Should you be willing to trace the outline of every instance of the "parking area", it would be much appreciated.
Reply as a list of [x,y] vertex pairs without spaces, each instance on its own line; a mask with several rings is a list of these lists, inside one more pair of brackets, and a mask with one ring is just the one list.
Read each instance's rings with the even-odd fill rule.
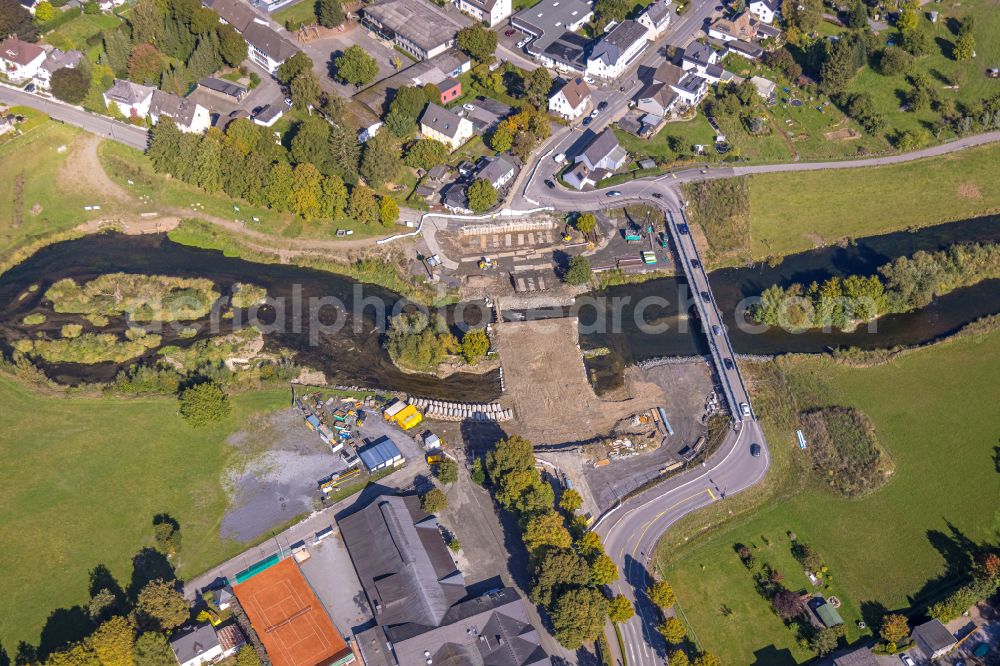
[[309,558],[300,564],[301,569],[315,592],[326,608],[338,629],[345,635],[369,622],[372,618],[371,610],[346,548],[340,536],[339,530],[335,529],[335,533],[317,545],[309,547]]

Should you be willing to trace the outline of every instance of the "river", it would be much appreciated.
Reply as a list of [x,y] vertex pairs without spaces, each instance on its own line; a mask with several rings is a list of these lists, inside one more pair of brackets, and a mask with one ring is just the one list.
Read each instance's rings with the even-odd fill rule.
[[[210,278],[227,294],[234,282],[250,282],[266,288],[270,296],[289,304],[282,314],[270,309],[261,320],[277,329],[265,333],[267,347],[293,349],[301,364],[323,370],[333,383],[392,389],[443,399],[482,402],[499,397],[498,374],[456,374],[446,379],[402,372],[394,366],[381,344],[380,333],[387,314],[402,300],[393,292],[322,271],[275,264],[260,264],[174,243],[162,235],[129,236],[96,235],[49,246],[0,277],[0,335],[5,345],[24,335],[23,316],[37,308],[48,285],[66,276],[82,282],[112,271]],[[850,274],[870,274],[895,257],[942,249],[956,242],[1000,242],[1000,216],[989,216],[922,229],[863,238],[847,246],[825,248],[788,256],[778,265],[716,270],[710,274],[713,291],[728,326],[734,349],[741,354],[767,355],[793,352],[816,353],[849,346],[867,349],[923,344],[950,334],[976,319],[1000,312],[1000,280],[988,281],[938,298],[927,307],[911,313],[884,316],[875,323],[874,330],[789,332],[781,329],[749,330],[739,322],[743,299],[756,296],[771,284],[807,283]],[[667,278],[617,287],[579,298],[573,311],[580,316],[580,344],[583,349],[608,348],[608,353],[586,363],[599,390],[619,382],[623,366],[656,357],[707,354],[707,349],[684,278]],[[111,380],[122,367],[116,364],[41,366],[50,377],[67,384]],[[337,298],[346,306],[342,313],[344,325],[339,331],[318,332],[311,319],[330,325],[333,309],[310,306],[309,298]],[[48,309],[44,331],[57,334],[61,316]],[[527,317],[566,316],[568,308],[546,313],[528,313]],[[191,344],[167,333],[163,343]],[[231,331],[232,322],[220,320],[219,333]],[[458,311],[454,307],[441,312],[452,322]],[[113,320],[111,330],[121,330],[126,322]],[[478,321],[482,311],[473,307],[471,317]],[[27,293],[29,285],[38,285],[37,292]]]

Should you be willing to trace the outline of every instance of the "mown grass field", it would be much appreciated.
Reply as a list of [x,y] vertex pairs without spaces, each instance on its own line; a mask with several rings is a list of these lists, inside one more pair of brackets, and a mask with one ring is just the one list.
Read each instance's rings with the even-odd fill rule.
[[[831,592],[844,601],[841,613],[849,627],[849,639],[862,635],[854,623],[862,617],[862,604],[891,610],[923,607],[954,583],[949,567],[962,568],[967,552],[962,541],[994,542],[1000,529],[1000,476],[995,465],[996,424],[1000,419],[1000,404],[990,398],[1000,380],[1000,331],[953,340],[903,356],[885,365],[861,369],[836,364],[827,358],[796,358],[784,363],[787,382],[799,410],[812,406],[850,405],[870,415],[881,441],[895,462],[896,474],[885,486],[862,499],[844,500],[804,473],[803,456],[794,442],[794,421],[779,417],[778,402],[756,391],[755,402],[766,406],[764,424],[776,462],[767,482],[772,498],[757,509],[727,523],[721,506],[682,522],[660,547],[660,568],[673,585],[687,620],[703,647],[719,655],[724,663],[801,663],[810,656],[754,589],[754,583],[732,548],[737,541],[757,548],[754,556],[780,569],[790,589],[813,589],[790,554],[789,530],[820,553],[834,577]],[[705,521],[722,521],[722,526],[683,546],[684,536],[692,536]],[[759,368],[750,373],[759,381]],[[736,507],[746,500],[735,496]]]
[[282,8],[272,14],[271,17],[277,22],[284,26],[289,21],[294,24],[301,23],[306,25],[310,25],[316,23],[316,3],[312,0],[300,0],[295,3]]
[[116,15],[100,13],[91,15],[82,14],[43,36],[43,41],[64,50],[74,49],[86,52],[94,61],[101,49],[100,45],[88,46],[87,40],[103,32],[113,31],[122,21]]
[[774,255],[781,256],[833,243],[845,237],[857,238],[912,227],[921,227],[1000,211],[1000,186],[996,178],[996,166],[1000,161],[1000,144],[993,144],[933,158],[884,167],[757,175],[751,178],[751,253],[755,260]]
[[[70,147],[81,134],[78,130],[47,120],[38,112],[16,107],[14,113],[28,113],[24,134],[0,145],[0,222],[0,254],[7,254],[13,249],[46,235],[75,226],[85,221],[90,214],[83,210],[86,194],[70,188],[57,197],[52,196],[60,181],[59,171],[70,155]],[[68,146],[63,152],[59,152],[60,146]],[[30,119],[32,113],[37,117]]]
[[74,397],[48,397],[35,393],[4,377],[0,379],[0,475],[4,480],[0,492],[0,565],[5,592],[0,598],[0,643],[12,654],[21,639],[36,644],[47,617],[54,610],[88,602],[88,571],[104,563],[124,586],[131,575],[131,557],[143,547],[152,545],[152,517],[165,511],[181,524],[182,544],[175,563],[182,578],[195,575],[241,550],[243,546],[219,538],[219,525],[229,502],[221,483],[223,471],[234,458],[225,438],[245,425],[249,415],[286,406],[287,390],[273,390],[242,395],[233,398],[233,413],[225,421],[201,431],[189,427],[176,415],[177,403],[172,397],[128,400]]

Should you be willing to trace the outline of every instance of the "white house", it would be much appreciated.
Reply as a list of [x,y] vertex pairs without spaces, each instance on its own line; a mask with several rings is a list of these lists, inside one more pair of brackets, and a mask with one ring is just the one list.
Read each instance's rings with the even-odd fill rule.
[[604,38],[599,41],[588,59],[586,72],[590,75],[608,79],[616,78],[623,74],[628,67],[645,49],[648,43],[646,27],[633,20],[625,20],[609,32]]
[[0,43],[0,66],[7,78],[14,82],[19,82],[34,78],[45,59],[45,51],[37,45],[20,40],[16,35],[12,35]]
[[780,10],[780,0],[752,0],[748,6],[748,11],[763,23],[771,24],[779,14]]
[[642,90],[637,98],[637,109],[645,113],[664,118],[672,109],[679,96],[666,82],[653,82]]
[[113,86],[102,94],[105,104],[109,110],[115,105],[120,113],[128,118],[145,118],[149,113],[154,88],[124,80],[115,79]]
[[720,55],[713,47],[697,42],[693,42],[684,48],[681,65],[684,70],[696,70],[699,74],[703,73],[708,66],[718,64],[720,60]]
[[454,112],[429,102],[420,119],[420,131],[424,137],[436,140],[446,145],[453,151],[472,138],[474,132],[472,123],[467,119],[461,117]]
[[162,116],[171,118],[182,132],[201,133],[207,130],[211,125],[211,116],[209,110],[191,100],[158,90],[153,90],[149,108],[149,114],[154,124],[158,122]]
[[39,88],[49,89],[51,85],[51,78],[53,73],[59,69],[68,68],[75,68],[83,58],[83,54],[78,50],[63,51],[57,48],[53,48],[47,55],[44,61],[38,69],[34,77],[34,81]]
[[214,663],[234,654],[245,644],[245,639],[235,623],[230,622],[214,628],[211,624],[204,624],[179,630],[171,636],[169,644],[180,666],[198,666],[205,664]]
[[583,114],[590,99],[590,89],[581,77],[569,81],[553,95],[549,99],[548,107],[549,111],[571,120],[579,118]]
[[637,21],[647,29],[647,37],[650,41],[654,41],[664,34],[670,24],[671,8],[671,0],[656,0],[646,7],[638,17]]
[[677,83],[670,86],[678,95],[678,98],[685,103],[693,107],[699,104],[708,92],[708,83],[706,79],[692,72],[687,72]]
[[619,143],[617,137],[611,129],[606,129],[592,139],[584,151],[575,158],[575,162],[584,164],[591,172],[599,169],[605,169],[611,172],[616,171],[624,165],[627,159],[627,153]]
[[270,27],[269,20],[252,9],[249,4],[236,0],[202,0],[202,4],[216,12],[222,21],[231,25],[238,31],[247,43],[249,58],[274,75],[279,65],[299,51],[297,47]]
[[491,28],[497,25],[510,16],[512,9],[512,5],[511,0],[458,0],[458,6],[460,10],[476,18]]
[[485,180],[493,185],[494,188],[498,190],[508,183],[517,174],[517,167],[510,161],[502,156],[491,157],[483,158],[481,165],[476,174],[476,178]]
[[777,88],[777,86],[775,82],[766,78],[758,76],[753,76],[750,80],[761,97],[766,100],[772,99],[775,95]]

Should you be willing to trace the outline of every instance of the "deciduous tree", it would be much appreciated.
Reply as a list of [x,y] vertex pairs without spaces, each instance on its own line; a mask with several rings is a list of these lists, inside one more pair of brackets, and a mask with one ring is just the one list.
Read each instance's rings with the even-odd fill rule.
[[352,45],[345,50],[343,54],[337,57],[334,62],[334,66],[336,73],[336,78],[342,82],[359,88],[373,81],[378,74],[378,65],[374,58],[369,55],[360,45]]
[[433,139],[425,138],[416,141],[410,146],[406,153],[405,162],[407,166],[427,170],[444,163],[448,156],[449,152],[448,147],[444,144]]
[[441,460],[436,466],[436,476],[441,483],[448,484],[456,482],[458,478],[458,466],[456,461],[444,455]]
[[160,54],[151,43],[140,43],[133,48],[128,61],[129,78],[138,83],[153,85],[159,83],[163,65]]
[[35,19],[42,24],[55,19],[59,12],[51,3],[46,0],[43,0],[36,5],[35,6]]
[[531,590],[529,596],[534,603],[547,607],[552,603],[553,598],[560,596],[566,589],[585,586],[589,583],[589,569],[585,561],[576,553],[569,549],[549,549],[539,558],[535,567]]
[[380,215],[379,204],[373,191],[369,188],[363,185],[357,185],[352,188],[349,198],[348,209],[348,215],[359,223],[366,225],[374,225],[380,223]]
[[635,609],[631,602],[622,594],[618,594],[609,601],[608,614],[609,620],[615,624],[620,624],[626,622],[635,615]]
[[180,406],[179,411],[188,423],[196,427],[203,427],[227,417],[231,411],[231,405],[224,391],[216,383],[209,381],[189,387],[180,394]]
[[468,331],[463,335],[461,344],[463,357],[467,363],[472,364],[478,363],[488,352],[490,345],[489,338],[484,328],[476,328]]
[[388,227],[392,227],[397,221],[399,217],[399,207],[395,200],[388,196],[381,196],[379,203],[379,217],[383,226]]
[[524,527],[522,538],[530,553],[542,547],[567,548],[571,545],[572,541],[570,534],[563,524],[563,517],[552,510],[530,517]]
[[571,514],[572,514],[581,508],[583,502],[580,493],[576,490],[572,488],[568,488],[562,492],[559,502],[559,507]]
[[576,650],[585,642],[595,639],[600,633],[607,617],[608,601],[600,591],[594,588],[585,587],[568,590],[557,598],[550,613],[555,631],[555,637],[563,646],[571,650]]
[[322,91],[321,85],[315,74],[312,70],[307,70],[297,75],[292,81],[290,85],[291,98],[296,109],[303,111],[317,104]]
[[428,513],[437,514],[447,509],[448,505],[448,501],[444,492],[437,488],[433,488],[426,493],[421,498],[421,502],[422,508]]
[[477,179],[468,187],[467,194],[469,208],[475,213],[481,213],[493,207],[497,202],[499,195],[493,184],[484,179]]
[[377,188],[395,179],[398,175],[401,162],[401,150],[399,142],[388,132],[380,132],[367,141],[364,145],[360,172],[370,186]]
[[908,622],[905,616],[898,614],[887,614],[882,619],[879,632],[882,639],[895,644],[902,644],[909,635],[910,631]]
[[51,79],[51,89],[54,97],[71,104],[79,104],[86,96],[90,87],[90,80],[80,68],[61,68],[53,73]]
[[306,53],[302,51],[297,51],[277,68],[275,76],[279,82],[285,85],[290,85],[294,78],[305,71],[310,71],[313,65],[312,61]]
[[564,275],[564,279],[567,283],[577,286],[585,284],[591,279],[592,273],[592,269],[589,261],[584,255],[575,255],[570,259],[568,267]]
[[609,585],[619,578],[619,571],[617,566],[609,555],[602,553],[595,558],[591,564],[591,582],[598,586]]
[[190,607],[182,594],[175,589],[173,585],[163,580],[154,580],[146,585],[140,592],[137,600],[136,611],[141,623],[152,629],[163,631],[167,631],[182,625],[190,619]]
[[656,581],[647,588],[647,595],[654,604],[662,608],[668,608],[674,604],[676,600],[675,594],[670,584],[665,581]]
[[679,645],[683,643],[686,637],[686,631],[680,620],[675,617],[670,617],[658,626],[658,631],[670,645]]
[[498,37],[495,32],[487,28],[480,23],[475,23],[474,25],[464,28],[458,32],[457,41],[458,47],[469,56],[480,62],[484,62],[491,58],[496,50]]
[[7,36],[15,33],[21,40],[33,42],[37,40],[38,30],[32,16],[18,0],[0,0],[0,35]]
[[237,67],[247,58],[248,52],[247,43],[239,33],[229,24],[222,24],[217,27],[220,52],[222,58],[226,64],[232,67]]
[[117,616],[102,623],[89,638],[88,642],[100,661],[101,666],[134,666],[134,658],[135,631],[133,626],[125,617]]

